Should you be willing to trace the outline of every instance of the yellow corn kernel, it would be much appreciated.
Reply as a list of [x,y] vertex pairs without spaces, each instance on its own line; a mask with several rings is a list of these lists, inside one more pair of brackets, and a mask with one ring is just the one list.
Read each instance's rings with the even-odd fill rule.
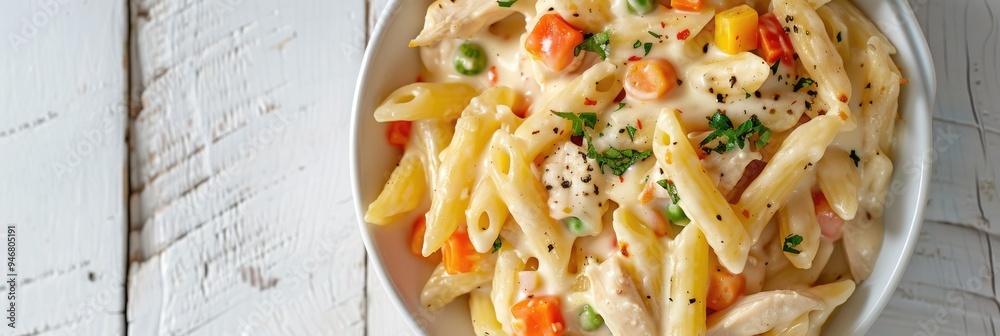
[[758,14],[754,9],[746,5],[741,5],[717,14],[715,18],[716,31],[715,40],[717,47],[729,54],[736,54],[745,51],[749,51],[757,48]]

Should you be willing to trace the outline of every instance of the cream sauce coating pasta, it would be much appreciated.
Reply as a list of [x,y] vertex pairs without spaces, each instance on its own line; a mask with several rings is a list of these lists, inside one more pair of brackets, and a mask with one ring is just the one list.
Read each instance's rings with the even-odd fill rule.
[[[519,335],[773,334],[820,331],[827,318],[869,274],[882,241],[881,209],[892,168],[892,137],[902,74],[890,58],[896,49],[848,0],[733,0],[438,0],[429,5],[425,27],[410,45],[419,48],[423,68],[417,82],[399,90],[374,112],[380,121],[391,122],[389,142],[404,147],[404,158],[365,217],[370,223],[411,227],[390,222],[430,201],[431,208],[414,227],[407,243],[416,255],[441,254],[441,261],[424,287],[420,301],[432,312],[468,293],[476,333]],[[411,122],[418,135],[409,136]]]

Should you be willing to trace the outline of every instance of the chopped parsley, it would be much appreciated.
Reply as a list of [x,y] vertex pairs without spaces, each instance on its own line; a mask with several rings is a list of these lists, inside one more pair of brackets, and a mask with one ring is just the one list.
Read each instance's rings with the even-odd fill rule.
[[680,199],[674,182],[667,179],[663,179],[656,182],[659,185],[667,191],[673,203],[676,204],[678,203]]
[[837,36],[836,37],[838,42],[841,42],[842,40],[842,32],[838,32]]
[[626,104],[627,103],[621,102],[618,104],[618,108],[612,112],[615,112],[619,110],[620,110],[626,106]]
[[751,94],[750,93],[745,91],[746,95],[745,94],[745,99],[749,99],[751,96]]
[[811,78],[803,77],[801,78],[800,78],[798,82],[793,89],[793,92],[797,92],[806,87],[810,86],[815,83],[814,82]]
[[508,8],[518,1],[519,0],[497,0],[498,5],[501,7]]
[[648,55],[651,50],[652,46],[652,43],[646,42],[648,43],[644,43],[643,48],[644,46],[645,55]]
[[709,125],[714,131],[707,136],[699,145],[704,146],[716,139],[724,136],[726,140],[714,148],[704,148],[706,155],[712,151],[721,154],[736,147],[744,148],[747,142],[752,135],[756,133],[758,135],[758,139],[755,143],[758,149],[766,145],[772,133],[770,129],[763,125],[759,120],[756,115],[752,115],[749,119],[734,129],[732,122],[727,116],[718,111],[710,117],[708,117]]
[[860,166],[859,165],[860,160],[861,160],[859,156],[858,157],[855,150],[851,150],[849,157],[853,160],[856,167]]
[[490,253],[496,253],[502,246],[502,242],[500,238],[496,238],[496,239],[493,244],[492,252]]
[[646,159],[653,155],[651,150],[638,151],[631,149],[627,149],[621,150],[611,147],[603,153],[598,153],[592,144],[588,144],[588,157],[597,161],[602,173],[604,173],[604,166],[608,166],[616,176],[620,176],[624,174],[631,165]]
[[630,138],[630,140],[633,140],[634,142],[634,136],[637,129],[631,126],[632,125],[627,125],[629,126],[626,126],[626,130]]
[[640,40],[636,40],[633,45],[633,49],[638,48],[642,46],[642,42]]
[[651,31],[647,31],[650,35],[658,39],[663,35],[657,34]]
[[795,234],[791,234],[784,238],[783,251],[794,254],[799,254],[802,252],[795,248],[803,242],[803,238],[799,235]]
[[576,114],[569,112],[560,112],[550,111],[555,115],[568,120],[572,122],[573,136],[581,136],[585,135],[584,126],[588,127],[592,129],[596,126],[597,117],[596,113],[584,113]]
[[601,58],[602,60],[606,60],[609,52],[609,47],[611,31],[606,29],[605,31],[595,34],[586,34],[584,37],[584,41],[574,48],[574,56],[578,56],[581,51],[589,51],[597,53]]
[[772,72],[772,74],[776,74],[780,65],[780,59],[778,59],[770,68]]

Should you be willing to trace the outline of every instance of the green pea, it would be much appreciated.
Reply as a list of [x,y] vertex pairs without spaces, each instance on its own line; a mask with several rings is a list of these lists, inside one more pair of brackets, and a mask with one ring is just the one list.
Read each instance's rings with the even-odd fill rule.
[[458,51],[455,56],[454,65],[457,71],[464,75],[472,76],[477,75],[483,71],[486,67],[487,63],[485,52],[479,45],[471,42],[465,42],[460,46]]
[[597,313],[590,305],[584,305],[582,311],[579,316],[579,322],[582,329],[586,331],[593,331],[601,327],[604,323],[602,316]]
[[585,226],[582,220],[576,217],[569,217],[563,220],[567,226],[572,233],[576,235],[582,235],[585,230]]
[[686,226],[690,221],[680,206],[676,204],[669,204],[666,209],[667,215],[669,220],[676,225],[681,226]]
[[635,13],[640,15],[649,13],[655,10],[657,3],[655,0],[628,0],[627,3],[629,10]]

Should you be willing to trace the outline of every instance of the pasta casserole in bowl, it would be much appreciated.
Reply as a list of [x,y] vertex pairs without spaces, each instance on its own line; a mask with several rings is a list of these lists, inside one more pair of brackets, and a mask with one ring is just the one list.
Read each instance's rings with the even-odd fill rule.
[[903,272],[919,231],[929,168],[930,111],[935,80],[925,42],[905,1],[789,0],[440,0],[391,2],[377,26],[362,67],[353,115],[352,170],[356,205],[363,238],[379,278],[414,330],[436,335],[769,335],[862,334],[868,329],[890,297]]

